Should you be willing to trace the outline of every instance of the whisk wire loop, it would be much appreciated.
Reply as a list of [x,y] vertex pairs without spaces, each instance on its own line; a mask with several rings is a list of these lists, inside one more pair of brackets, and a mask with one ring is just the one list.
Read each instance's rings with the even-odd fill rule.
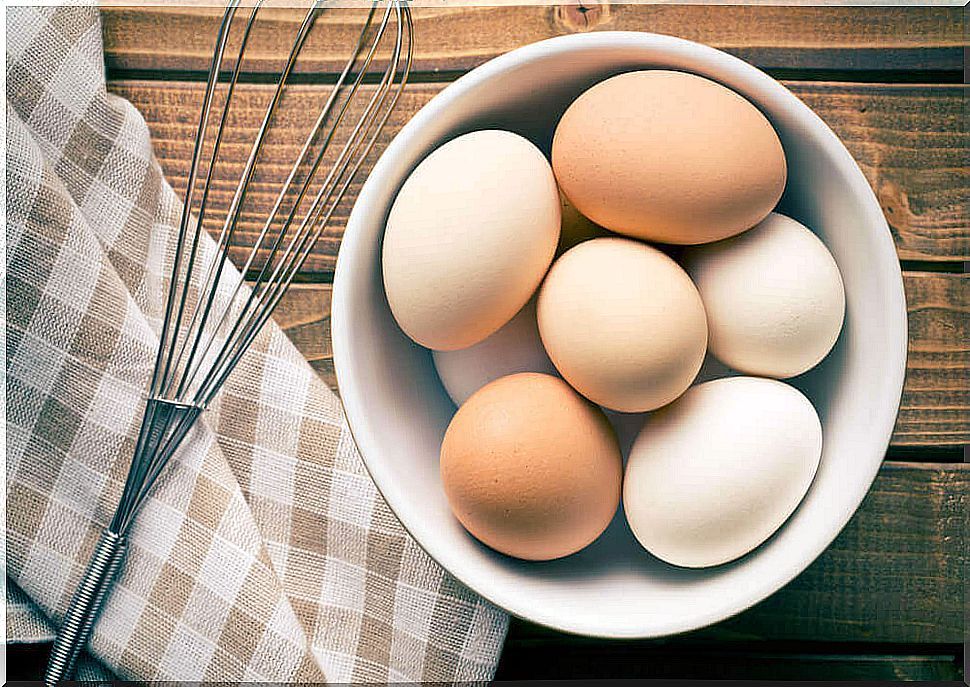
[[[276,256],[322,161],[345,113],[361,82],[379,41],[380,35],[371,50],[349,94],[345,96],[343,106],[332,123],[316,157],[308,172],[286,219],[279,230],[243,305],[226,337],[223,348],[209,367],[210,372],[200,385],[196,398],[201,399],[207,395],[204,391],[218,375],[217,371],[228,355],[228,351],[233,345],[236,334],[252,312],[258,311],[265,303],[256,296],[277,280],[278,270],[267,280],[265,275],[276,262]],[[264,224],[250,252],[243,270],[244,274],[248,273],[254,261],[261,251],[272,224],[285,198],[290,192],[295,179],[344,86],[347,75],[358,57],[374,13],[372,6],[353,57],[346,65],[327,102],[324,106],[281,190],[267,220]],[[222,331],[223,326],[232,314],[231,310],[242,287],[241,281],[235,287],[212,331]],[[195,367],[187,372],[186,379],[190,384],[201,365],[198,361]],[[201,355],[200,360],[205,358],[216,339],[212,336],[208,341]]]
[[160,383],[167,374],[169,367],[168,362],[164,360],[170,329],[175,329],[174,338],[178,335],[177,326],[173,327],[172,311],[176,301],[176,295],[180,282],[178,278],[189,218],[189,213],[185,210],[191,206],[191,198],[194,191],[197,162],[204,140],[204,136],[208,121],[208,105],[214,92],[217,75],[216,65],[221,63],[232,18],[235,12],[234,1],[227,8],[220,25],[217,37],[217,43],[213,58],[204,98],[204,104],[193,149],[192,163],[189,175],[183,212],[181,217],[164,315],[149,394],[153,396],[158,392]]

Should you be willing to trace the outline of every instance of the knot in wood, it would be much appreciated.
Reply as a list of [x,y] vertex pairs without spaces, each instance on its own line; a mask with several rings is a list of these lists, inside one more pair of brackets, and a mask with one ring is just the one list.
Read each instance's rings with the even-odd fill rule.
[[609,3],[598,0],[580,0],[580,1],[555,7],[555,17],[558,24],[570,32],[581,32],[591,30],[607,21],[609,17]]

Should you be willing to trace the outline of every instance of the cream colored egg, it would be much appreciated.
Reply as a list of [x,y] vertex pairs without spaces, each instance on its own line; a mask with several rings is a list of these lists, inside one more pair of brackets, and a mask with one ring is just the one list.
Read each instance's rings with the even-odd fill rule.
[[838,339],[845,313],[845,294],[839,270],[832,256],[819,238],[797,220],[772,212],[765,220],[747,232],[723,241],[685,250],[682,260],[700,292],[708,318],[710,351],[723,363],[746,374],[784,378],[801,374],[818,364],[830,351]]
[[420,345],[439,350],[454,350],[472,346],[498,330],[520,310],[537,288],[554,256],[560,232],[560,204],[558,190],[549,163],[538,148],[521,136],[506,131],[482,130],[455,138],[431,153],[415,168],[400,190],[389,213],[382,246],[382,270],[386,295],[394,318],[406,334]]
[[496,332],[477,344],[468,348],[452,351],[433,351],[433,360],[439,376],[447,392],[456,405],[460,405],[477,390],[494,380],[507,375],[522,372],[557,374],[540,340],[536,318],[536,302],[533,298],[512,319]]
[[538,296],[538,323],[542,341],[557,370],[578,392],[604,407],[623,412],[640,412],[666,405],[686,390],[696,375],[705,356],[707,336],[706,320],[700,297],[687,274],[670,257],[650,246],[625,238],[595,238],[573,247],[554,263]]
[[736,377],[709,382],[693,387],[676,401],[649,417],[633,445],[625,471],[623,494],[624,511],[635,537],[650,553],[672,564],[691,568],[719,565],[743,556],[765,541],[788,519],[806,494],[820,462],[823,430],[814,407],[802,393],[781,381],[761,378]]

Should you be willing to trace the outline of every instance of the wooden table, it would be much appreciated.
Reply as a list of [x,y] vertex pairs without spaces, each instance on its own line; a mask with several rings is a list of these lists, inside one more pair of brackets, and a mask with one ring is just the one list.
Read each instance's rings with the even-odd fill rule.
[[[962,8],[852,8],[611,5],[596,1],[587,5],[415,9],[416,72],[384,138],[388,139],[425,103],[465,71],[512,48],[560,34],[593,30],[643,30],[678,35],[724,49],[770,72],[815,110],[841,137],[871,182],[890,224],[904,273],[910,332],[908,371],[898,422],[883,467],[862,507],[833,545],[801,576],[757,607],[711,628],[667,640],[616,642],[575,638],[513,619],[498,673],[499,678],[617,677],[825,679],[957,679],[963,676],[970,478],[963,453],[970,437],[970,288],[964,261],[970,259],[970,172],[965,87],[962,83],[964,38]],[[153,135],[156,154],[173,186],[183,192],[203,83],[219,13],[211,8],[104,8],[103,12],[109,89],[131,101],[144,114]],[[269,144],[268,159],[290,159],[360,22],[360,12],[336,9],[320,18],[296,73],[299,83],[286,98],[280,128]],[[327,384],[335,386],[329,335],[330,284],[341,231],[352,203],[345,204],[327,238],[321,241],[276,317]],[[251,56],[235,107],[235,132],[226,148],[237,171],[272,87],[268,74],[279,69],[300,16],[297,10],[270,10],[253,36]],[[271,199],[271,184],[257,179],[241,228],[249,240]],[[219,181],[210,202],[222,210],[230,202],[230,181]],[[30,655],[40,665],[42,651]]]

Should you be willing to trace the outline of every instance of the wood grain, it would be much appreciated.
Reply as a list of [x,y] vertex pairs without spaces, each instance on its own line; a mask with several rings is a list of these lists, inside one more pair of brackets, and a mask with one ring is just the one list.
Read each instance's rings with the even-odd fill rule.
[[970,157],[970,132],[965,106],[970,90],[962,85],[931,87],[915,85],[867,85],[820,83],[788,83],[789,87],[830,125],[858,162],[878,197],[894,236],[900,258],[905,260],[970,259]]
[[780,592],[732,620],[722,623],[711,636],[803,640],[823,638],[831,641],[922,642],[962,642],[964,634],[964,591],[968,561],[966,534],[970,519],[970,464],[954,464],[945,466],[886,462],[862,506],[838,538],[811,567]]
[[938,445],[965,445],[970,443],[970,275],[908,272],[904,274],[909,328],[909,345],[906,380],[901,405],[893,438],[895,446]]
[[[910,333],[907,372],[901,407],[892,441],[894,446],[938,446],[970,443],[970,275],[907,272],[904,276],[908,307]],[[330,339],[330,284],[298,284],[284,298],[275,314],[277,321],[329,386],[336,388]]]
[[[845,142],[876,191],[891,226],[900,257],[909,260],[970,260],[970,170],[965,161],[970,140],[962,105],[969,92],[965,86],[901,86],[789,82],[787,86],[815,110]],[[155,152],[170,182],[181,195],[185,186],[202,90],[202,84],[171,82],[122,81],[109,84],[112,91],[130,100],[142,112],[151,131]],[[239,227],[240,244],[248,247],[259,230],[287,168],[283,161],[294,160],[316,113],[328,92],[325,87],[304,85],[289,90],[265,148],[264,157],[243,207]],[[271,85],[239,85],[219,169],[210,198],[211,211],[220,216],[228,208],[238,178],[272,90]],[[333,221],[306,264],[305,272],[328,273],[333,269],[339,239],[360,184],[355,185],[335,215]],[[378,146],[384,146],[412,115],[442,89],[444,84],[413,84],[407,89]]]
[[[427,72],[466,70],[504,52],[532,42],[564,34],[595,30],[633,30],[672,34],[722,48],[767,69],[836,70],[841,72],[860,70],[963,70],[963,33],[960,7],[803,7],[612,4],[597,0],[582,3],[535,6],[474,6],[473,2],[450,2],[448,7],[415,7],[414,12],[416,42],[415,69]],[[105,7],[102,12],[108,70],[207,71],[221,10],[202,7]],[[364,14],[360,10],[332,9],[320,16],[302,55],[297,70],[310,74],[339,71],[356,37]],[[253,72],[279,71],[304,13],[300,9],[266,9],[251,37],[244,69]],[[236,34],[241,34],[243,22],[239,17]]]

